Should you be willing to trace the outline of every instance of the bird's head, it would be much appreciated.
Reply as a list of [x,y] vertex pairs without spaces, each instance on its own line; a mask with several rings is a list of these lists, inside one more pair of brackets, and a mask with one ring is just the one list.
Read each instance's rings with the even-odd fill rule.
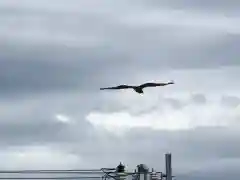
[[168,84],[174,84],[176,83],[172,80],[173,81],[168,82]]

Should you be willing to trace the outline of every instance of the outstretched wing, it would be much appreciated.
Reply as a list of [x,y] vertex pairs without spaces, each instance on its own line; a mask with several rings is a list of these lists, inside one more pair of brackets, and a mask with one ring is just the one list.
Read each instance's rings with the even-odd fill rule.
[[139,86],[141,88],[151,87],[164,86],[171,84],[175,84],[174,83],[172,80],[171,82],[165,83],[146,83]]
[[123,85],[118,85],[120,86],[110,87],[104,88],[100,88],[100,90],[113,89],[113,90],[118,89],[122,89],[133,88],[133,86]]

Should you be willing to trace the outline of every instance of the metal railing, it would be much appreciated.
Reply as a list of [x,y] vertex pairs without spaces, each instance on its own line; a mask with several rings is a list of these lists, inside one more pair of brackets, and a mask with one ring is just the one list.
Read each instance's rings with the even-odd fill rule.
[[[0,170],[0,179],[4,179],[6,180],[13,179],[11,180],[24,179],[29,179],[33,180],[38,179],[44,179],[49,180],[60,179],[67,180],[67,179],[71,180],[76,179],[74,180],[81,179],[88,179],[96,180],[94,179],[104,180],[111,179],[118,180],[127,179],[136,180],[140,180],[140,174],[142,173],[136,172],[125,172],[125,170],[121,172],[118,168],[103,168],[99,169],[88,169],[84,170],[82,169],[60,170]],[[155,173],[154,177],[156,174],[161,175],[161,172],[155,172]],[[150,173],[146,173],[151,177],[152,172],[148,172]],[[152,178],[155,179],[157,178]]]
[[[116,168],[112,168],[90,169],[81,169],[59,170],[0,170],[0,179],[8,180],[10,179],[14,180],[21,179],[28,179],[32,180],[37,179],[55,180],[59,179],[68,180],[87,179],[96,180],[94,179],[107,180],[111,179],[116,180],[148,180],[172,180],[172,176],[171,161],[171,154],[165,154],[166,168],[166,174],[159,172],[153,171],[149,172],[147,167],[143,164],[138,165],[138,170],[134,172],[129,172],[125,171],[125,166],[120,163]],[[141,179],[141,174],[143,176]]]

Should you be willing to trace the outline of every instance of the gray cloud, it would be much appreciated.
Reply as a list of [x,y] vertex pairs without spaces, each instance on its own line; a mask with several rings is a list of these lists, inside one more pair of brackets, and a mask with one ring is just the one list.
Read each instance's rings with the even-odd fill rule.
[[197,104],[205,104],[207,102],[206,97],[202,94],[194,94],[192,97],[192,101]]
[[158,7],[160,8],[164,6],[167,7],[169,7],[181,9],[189,9],[205,11],[209,12],[216,11],[222,13],[226,13],[234,15],[238,15],[239,14],[238,11],[239,1],[235,0],[231,0],[227,2],[222,0],[222,1],[211,0],[211,1],[204,0],[202,1],[198,0],[193,2],[193,1],[188,0],[166,1],[168,0],[163,1],[151,0],[149,1],[141,1],[149,5],[151,6],[149,7]]
[[[238,55],[239,39],[238,12],[235,12],[238,1],[220,2],[191,1],[124,1],[118,2],[104,1],[100,3],[94,0],[82,2],[76,0],[68,1],[44,1],[39,2],[27,1],[20,3],[9,1],[0,1],[0,10],[2,25],[0,29],[0,120],[1,144],[0,155],[4,156],[6,162],[19,162],[18,167],[32,166],[33,162],[23,163],[18,156],[5,157],[6,151],[10,154],[18,153],[18,148],[26,147],[26,154],[32,151],[28,147],[47,146],[46,150],[38,149],[49,158],[52,153],[48,149],[54,148],[53,152],[62,152],[61,156],[52,158],[53,167],[59,167],[57,162],[67,162],[78,167],[90,167],[115,166],[120,160],[126,162],[131,168],[140,163],[145,163],[160,170],[164,169],[163,156],[165,152],[171,151],[173,155],[174,172],[182,179],[193,178],[204,172],[204,179],[211,179],[211,173],[217,175],[220,170],[223,177],[228,173],[222,169],[239,164],[239,132],[238,121],[239,89],[240,85],[237,78],[239,74],[239,64]],[[193,119],[197,125],[206,122],[217,126],[217,120],[226,122],[230,126],[224,127],[206,127],[184,130],[155,130],[145,127],[132,127],[120,136],[92,124],[87,120],[87,116],[97,111],[101,114],[111,115],[115,112],[122,112],[138,118],[147,115],[151,118],[162,118],[165,109],[168,118],[178,118],[175,124]],[[143,97],[132,91],[124,91],[100,92],[98,87],[116,85],[124,83],[135,84],[154,79],[176,79],[176,84],[170,88],[150,89],[146,90]],[[69,122],[64,122],[56,118],[59,113],[69,118]],[[222,17],[223,13],[232,14],[227,19]],[[14,167],[13,163],[9,163],[4,167]],[[221,100],[216,103],[212,101],[216,97]],[[158,116],[149,116],[156,112]],[[36,153],[35,158],[42,157]],[[175,12],[175,8],[183,10]],[[7,149],[15,147],[14,151]]]
[[[108,80],[116,81],[121,79],[121,76],[113,77],[108,76],[108,73],[113,73],[113,75],[120,73],[127,74],[126,64],[119,68],[118,63],[108,66],[110,59],[107,61],[102,61],[102,60],[106,54],[106,57],[114,56],[109,53],[100,52],[101,48],[97,49],[90,49],[83,52],[76,52],[79,54],[71,59],[71,50],[64,49],[64,47],[56,50],[60,53],[53,52],[49,52],[45,46],[44,50],[40,50],[40,52],[35,48],[36,52],[27,51],[27,55],[22,55],[20,59],[17,59],[17,55],[14,57],[2,58],[1,63],[1,73],[0,77],[1,91],[6,92],[15,91],[13,92],[25,91],[29,92],[34,91],[38,91],[42,92],[45,91],[60,90],[78,89],[86,91],[99,89],[100,85]],[[93,61],[95,65],[91,65]],[[117,59],[121,57],[113,58]]]
[[[75,164],[75,166],[82,167],[115,167],[117,162],[122,161],[126,163],[130,168],[134,168],[138,163],[145,163],[160,170],[164,170],[164,163],[162,163],[164,153],[169,151],[173,153],[174,174],[184,177],[181,173],[186,174],[193,172],[196,177],[199,173],[196,170],[200,172],[205,171],[204,167],[208,164],[210,158],[213,166],[217,166],[218,160],[239,158],[238,128],[198,128],[194,130],[178,131],[173,132],[161,130],[154,130],[147,128],[134,128],[127,132],[123,137],[119,137],[112,134],[99,128],[95,128],[85,120],[86,115],[98,106],[100,110],[103,102],[108,102],[111,98],[107,96],[97,97],[90,99],[93,94],[83,96],[76,94],[69,94],[63,93],[54,95],[50,98],[42,96],[35,96],[33,100],[18,100],[14,102],[5,103],[4,113],[1,114],[1,147],[22,146],[32,146],[45,145],[56,149],[60,149],[65,154],[71,154],[82,159],[87,164]],[[62,123],[54,118],[54,114],[68,114],[73,123]],[[183,101],[176,99],[169,100],[171,105],[172,100],[185,105],[190,105],[191,101]],[[191,167],[193,162],[196,167]],[[173,107],[174,110],[180,110]],[[169,99],[165,99],[167,103]],[[207,173],[205,177],[209,177]],[[118,102],[113,103],[118,105]],[[123,110],[128,112],[128,109]],[[163,103],[160,99],[160,103]]]
[[[205,129],[196,130],[189,132],[180,131],[174,133],[154,131],[147,129],[141,129],[131,130],[131,132],[127,133],[124,138],[116,138],[106,135],[101,132],[101,139],[100,137],[91,142],[86,142],[80,145],[79,144],[73,145],[67,150],[73,153],[82,155],[87,162],[92,161],[96,162],[95,166],[101,166],[102,162],[104,162],[109,166],[114,166],[116,161],[120,160],[126,163],[131,168],[140,163],[145,163],[149,166],[164,170],[163,155],[169,151],[173,153],[173,158],[174,174],[177,175],[190,174],[192,173],[196,176],[203,172],[207,173],[212,171],[213,175],[216,171],[215,169],[224,167],[224,163],[219,168],[217,162],[239,158],[239,143],[237,138],[238,132],[231,132],[233,129],[203,128]],[[207,179],[211,175],[204,174]],[[224,137],[222,137],[221,133],[225,133]],[[219,136],[223,138],[219,141]],[[203,136],[203,132],[207,135]],[[225,147],[227,143],[229,147]],[[101,153],[101,157],[97,155]],[[209,139],[206,141],[206,136]],[[160,142],[162,143],[155,143]]]
[[[60,11],[62,7],[56,11],[47,9],[44,4],[43,8],[31,9],[36,6],[29,2],[31,7],[25,8],[20,8],[12,6],[1,6],[4,20],[3,25],[6,27],[1,30],[1,71],[0,82],[2,91],[8,92],[15,91],[27,91],[31,89],[34,91],[43,91],[48,89],[81,88],[88,86],[92,88],[89,82],[95,86],[93,88],[99,87],[100,83],[107,80],[113,82],[122,76],[124,82],[130,73],[136,75],[143,71],[148,72],[157,71],[168,68],[205,68],[222,66],[227,65],[239,65],[237,58],[238,53],[239,35],[231,36],[226,34],[220,37],[202,33],[202,31],[189,28],[180,29],[176,27],[160,25],[153,27],[132,27],[125,24],[121,19],[127,18],[128,14],[120,13],[127,6],[119,6],[120,10],[115,13],[110,11],[111,16],[103,13],[97,16],[98,12],[87,13],[79,12]],[[197,39],[195,43],[193,39],[198,36],[206,36],[206,43],[209,42],[209,45],[203,43]],[[136,11],[129,3],[129,10],[132,10],[132,14]],[[196,33],[193,38],[189,37],[192,32]],[[108,75],[110,74],[114,75],[114,79]],[[34,75],[28,75],[34,71]],[[184,46],[182,43],[189,43]],[[116,8],[116,6],[108,4]]]
[[221,100],[221,103],[226,106],[229,107],[227,106],[233,107],[237,107],[240,103],[240,98],[235,96],[223,96]]

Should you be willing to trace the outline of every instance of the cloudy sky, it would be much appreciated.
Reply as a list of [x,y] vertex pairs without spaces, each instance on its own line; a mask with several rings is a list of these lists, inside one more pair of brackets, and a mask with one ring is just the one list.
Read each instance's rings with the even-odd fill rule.
[[[125,0],[114,1],[108,0],[0,0],[0,140],[0,156],[2,161],[0,169],[55,169],[115,167],[121,160],[129,168],[135,168],[137,164],[143,163],[164,172],[164,154],[170,151],[173,155],[173,172],[180,179],[225,179],[229,175],[232,180],[239,174],[240,158],[240,82],[238,78],[240,74],[239,48],[240,44],[240,1],[234,0]],[[177,84],[161,88],[146,89],[143,96],[131,91],[99,91],[100,87],[122,84],[137,84],[149,81],[165,82],[173,79]]]

